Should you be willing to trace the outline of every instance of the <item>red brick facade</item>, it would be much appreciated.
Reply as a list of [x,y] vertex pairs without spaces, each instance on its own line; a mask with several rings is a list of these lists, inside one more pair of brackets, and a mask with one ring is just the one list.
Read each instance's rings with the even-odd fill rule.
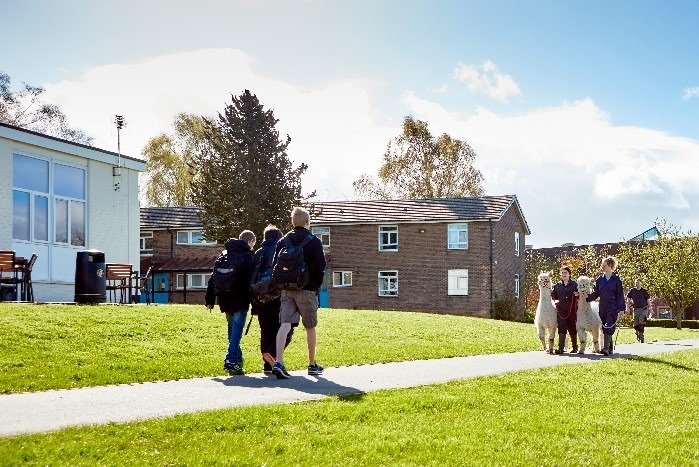
[[[519,274],[522,281],[524,277],[524,249],[526,228],[516,206],[512,205],[498,221],[468,221],[468,249],[448,249],[448,224],[461,221],[430,223],[398,223],[346,225],[313,224],[330,228],[330,245],[327,249],[329,302],[330,308],[344,308],[422,311],[485,317],[491,316],[491,244],[492,248],[492,292],[495,297],[512,296],[514,289],[514,275]],[[379,225],[398,225],[398,251],[378,251]],[[468,270],[468,295],[448,295],[448,270]],[[398,271],[398,296],[378,296],[378,277],[379,271]],[[352,287],[332,287],[332,271],[352,271]],[[515,232],[519,232],[520,254],[515,255]],[[517,301],[517,314],[523,311],[523,300]]]

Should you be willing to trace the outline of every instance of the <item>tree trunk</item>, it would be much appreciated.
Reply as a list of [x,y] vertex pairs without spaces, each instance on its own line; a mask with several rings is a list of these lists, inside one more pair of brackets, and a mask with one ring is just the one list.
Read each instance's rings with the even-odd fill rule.
[[677,329],[680,330],[682,329],[682,318],[683,312],[679,313],[677,313],[676,317]]

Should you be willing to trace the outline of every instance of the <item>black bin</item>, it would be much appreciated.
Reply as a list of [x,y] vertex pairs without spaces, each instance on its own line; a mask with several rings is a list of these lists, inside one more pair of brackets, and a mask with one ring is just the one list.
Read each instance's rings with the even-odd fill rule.
[[96,250],[85,250],[77,252],[75,276],[75,302],[79,304],[87,304],[102,303],[106,302],[106,277],[105,256],[103,252]]

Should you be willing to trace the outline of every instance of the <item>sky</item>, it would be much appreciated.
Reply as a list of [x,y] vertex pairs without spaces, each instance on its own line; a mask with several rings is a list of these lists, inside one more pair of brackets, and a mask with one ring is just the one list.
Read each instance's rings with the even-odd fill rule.
[[120,0],[3,0],[0,6],[0,71],[9,74],[16,89],[24,82],[45,87],[47,101],[60,105],[72,125],[92,136],[97,147],[116,151],[115,114],[124,115],[127,125],[121,132],[121,152],[138,158],[149,138],[172,131],[174,116],[182,111],[213,117],[247,88],[278,118],[280,134],[291,136],[290,159],[310,166],[302,179],[304,194],[316,190],[321,201],[356,199],[351,182],[363,174],[376,175],[389,140],[399,134],[403,118],[408,115],[427,122],[434,136],[445,132],[472,145],[487,195],[516,194],[532,233],[525,242],[538,247],[623,241],[647,230],[661,217],[687,231],[699,229],[699,1],[582,1],[278,0]]

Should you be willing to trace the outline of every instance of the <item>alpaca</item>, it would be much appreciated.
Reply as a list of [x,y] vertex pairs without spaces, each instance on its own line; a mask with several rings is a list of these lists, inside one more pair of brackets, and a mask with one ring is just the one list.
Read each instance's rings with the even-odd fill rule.
[[551,294],[552,286],[551,281],[552,273],[541,272],[537,280],[540,292],[539,301],[536,311],[534,322],[536,328],[544,351],[547,351],[546,344],[546,330],[548,330],[548,340],[549,342],[548,353],[553,353],[553,345],[557,327],[557,316],[555,307],[551,299]]
[[579,296],[578,299],[578,306],[576,326],[577,333],[580,341],[579,354],[583,354],[585,350],[587,339],[587,332],[591,333],[593,341],[593,351],[599,354],[599,338],[601,334],[601,329],[602,323],[599,315],[598,302],[587,302],[586,299],[592,291],[592,279],[586,276],[580,276],[577,280]]

